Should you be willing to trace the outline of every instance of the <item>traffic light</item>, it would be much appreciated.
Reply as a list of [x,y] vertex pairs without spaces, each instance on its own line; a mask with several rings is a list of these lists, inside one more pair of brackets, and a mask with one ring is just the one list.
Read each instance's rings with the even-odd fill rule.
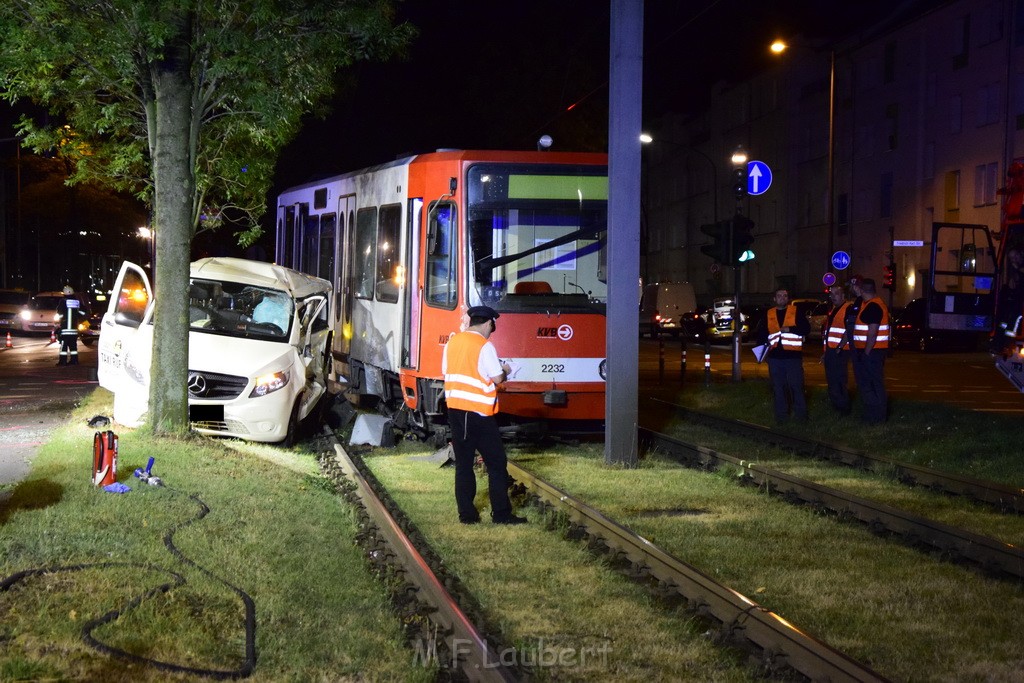
[[751,249],[754,239],[752,232],[754,226],[754,222],[748,218],[737,214],[732,220],[733,231],[732,248],[733,263],[743,263],[751,261],[755,258],[755,254]]
[[742,166],[733,169],[734,191],[737,199],[742,199],[748,194],[748,177],[746,164]]
[[720,221],[716,223],[700,225],[700,230],[714,239],[713,243],[701,246],[701,252],[712,258],[715,262],[727,265],[731,264],[729,249],[729,232],[730,226],[728,221]]
[[893,291],[896,289],[894,275],[894,264],[884,266],[883,272],[883,287]]

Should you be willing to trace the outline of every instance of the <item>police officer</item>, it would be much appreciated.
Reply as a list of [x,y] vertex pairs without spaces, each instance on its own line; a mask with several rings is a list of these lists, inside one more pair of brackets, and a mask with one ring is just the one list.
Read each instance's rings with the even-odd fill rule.
[[67,284],[63,289],[64,299],[61,305],[61,322],[59,336],[60,345],[58,366],[78,365],[78,351],[77,346],[78,332],[74,320],[75,312],[80,308],[80,303],[74,294],[74,290]]
[[497,312],[485,305],[468,309],[469,324],[465,331],[452,335],[443,351],[442,370],[455,462],[455,495],[460,523],[473,524],[480,522],[480,515],[475,507],[476,479],[473,467],[476,451],[480,452],[487,470],[492,521],[498,524],[522,524],[528,520],[513,514],[508,492],[507,458],[494,415],[498,412],[497,387],[506,380],[510,367],[498,358],[496,349],[489,339],[496,327]]

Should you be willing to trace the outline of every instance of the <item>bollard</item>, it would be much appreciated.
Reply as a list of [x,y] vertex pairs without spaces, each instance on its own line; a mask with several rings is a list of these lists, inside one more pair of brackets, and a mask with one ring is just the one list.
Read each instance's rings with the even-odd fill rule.
[[685,382],[686,369],[687,357],[687,347],[686,340],[682,339],[681,343],[680,362],[680,377],[681,381]]
[[705,345],[704,366],[705,386],[710,386],[711,382],[711,362],[710,341],[706,341]]

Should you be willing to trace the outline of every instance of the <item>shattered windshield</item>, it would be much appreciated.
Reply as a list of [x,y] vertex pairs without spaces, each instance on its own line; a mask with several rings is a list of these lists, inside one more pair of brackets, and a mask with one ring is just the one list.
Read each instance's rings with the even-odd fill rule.
[[606,257],[607,203],[607,170],[602,166],[476,164],[468,172],[468,223],[470,258],[470,277],[475,286],[469,293],[469,305],[486,304],[500,311],[560,308],[596,309],[603,307],[607,297]]
[[190,284],[189,295],[189,308],[190,330],[229,336],[277,341],[287,341],[293,314],[293,301],[290,295],[284,291],[233,282],[193,279]]

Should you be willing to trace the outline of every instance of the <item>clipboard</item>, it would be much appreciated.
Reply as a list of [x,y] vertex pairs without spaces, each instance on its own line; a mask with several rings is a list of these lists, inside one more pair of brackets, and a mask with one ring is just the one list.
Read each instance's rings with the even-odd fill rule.
[[757,363],[761,363],[767,355],[771,347],[767,344],[762,344],[757,346],[756,346],[751,349],[756,358]]

